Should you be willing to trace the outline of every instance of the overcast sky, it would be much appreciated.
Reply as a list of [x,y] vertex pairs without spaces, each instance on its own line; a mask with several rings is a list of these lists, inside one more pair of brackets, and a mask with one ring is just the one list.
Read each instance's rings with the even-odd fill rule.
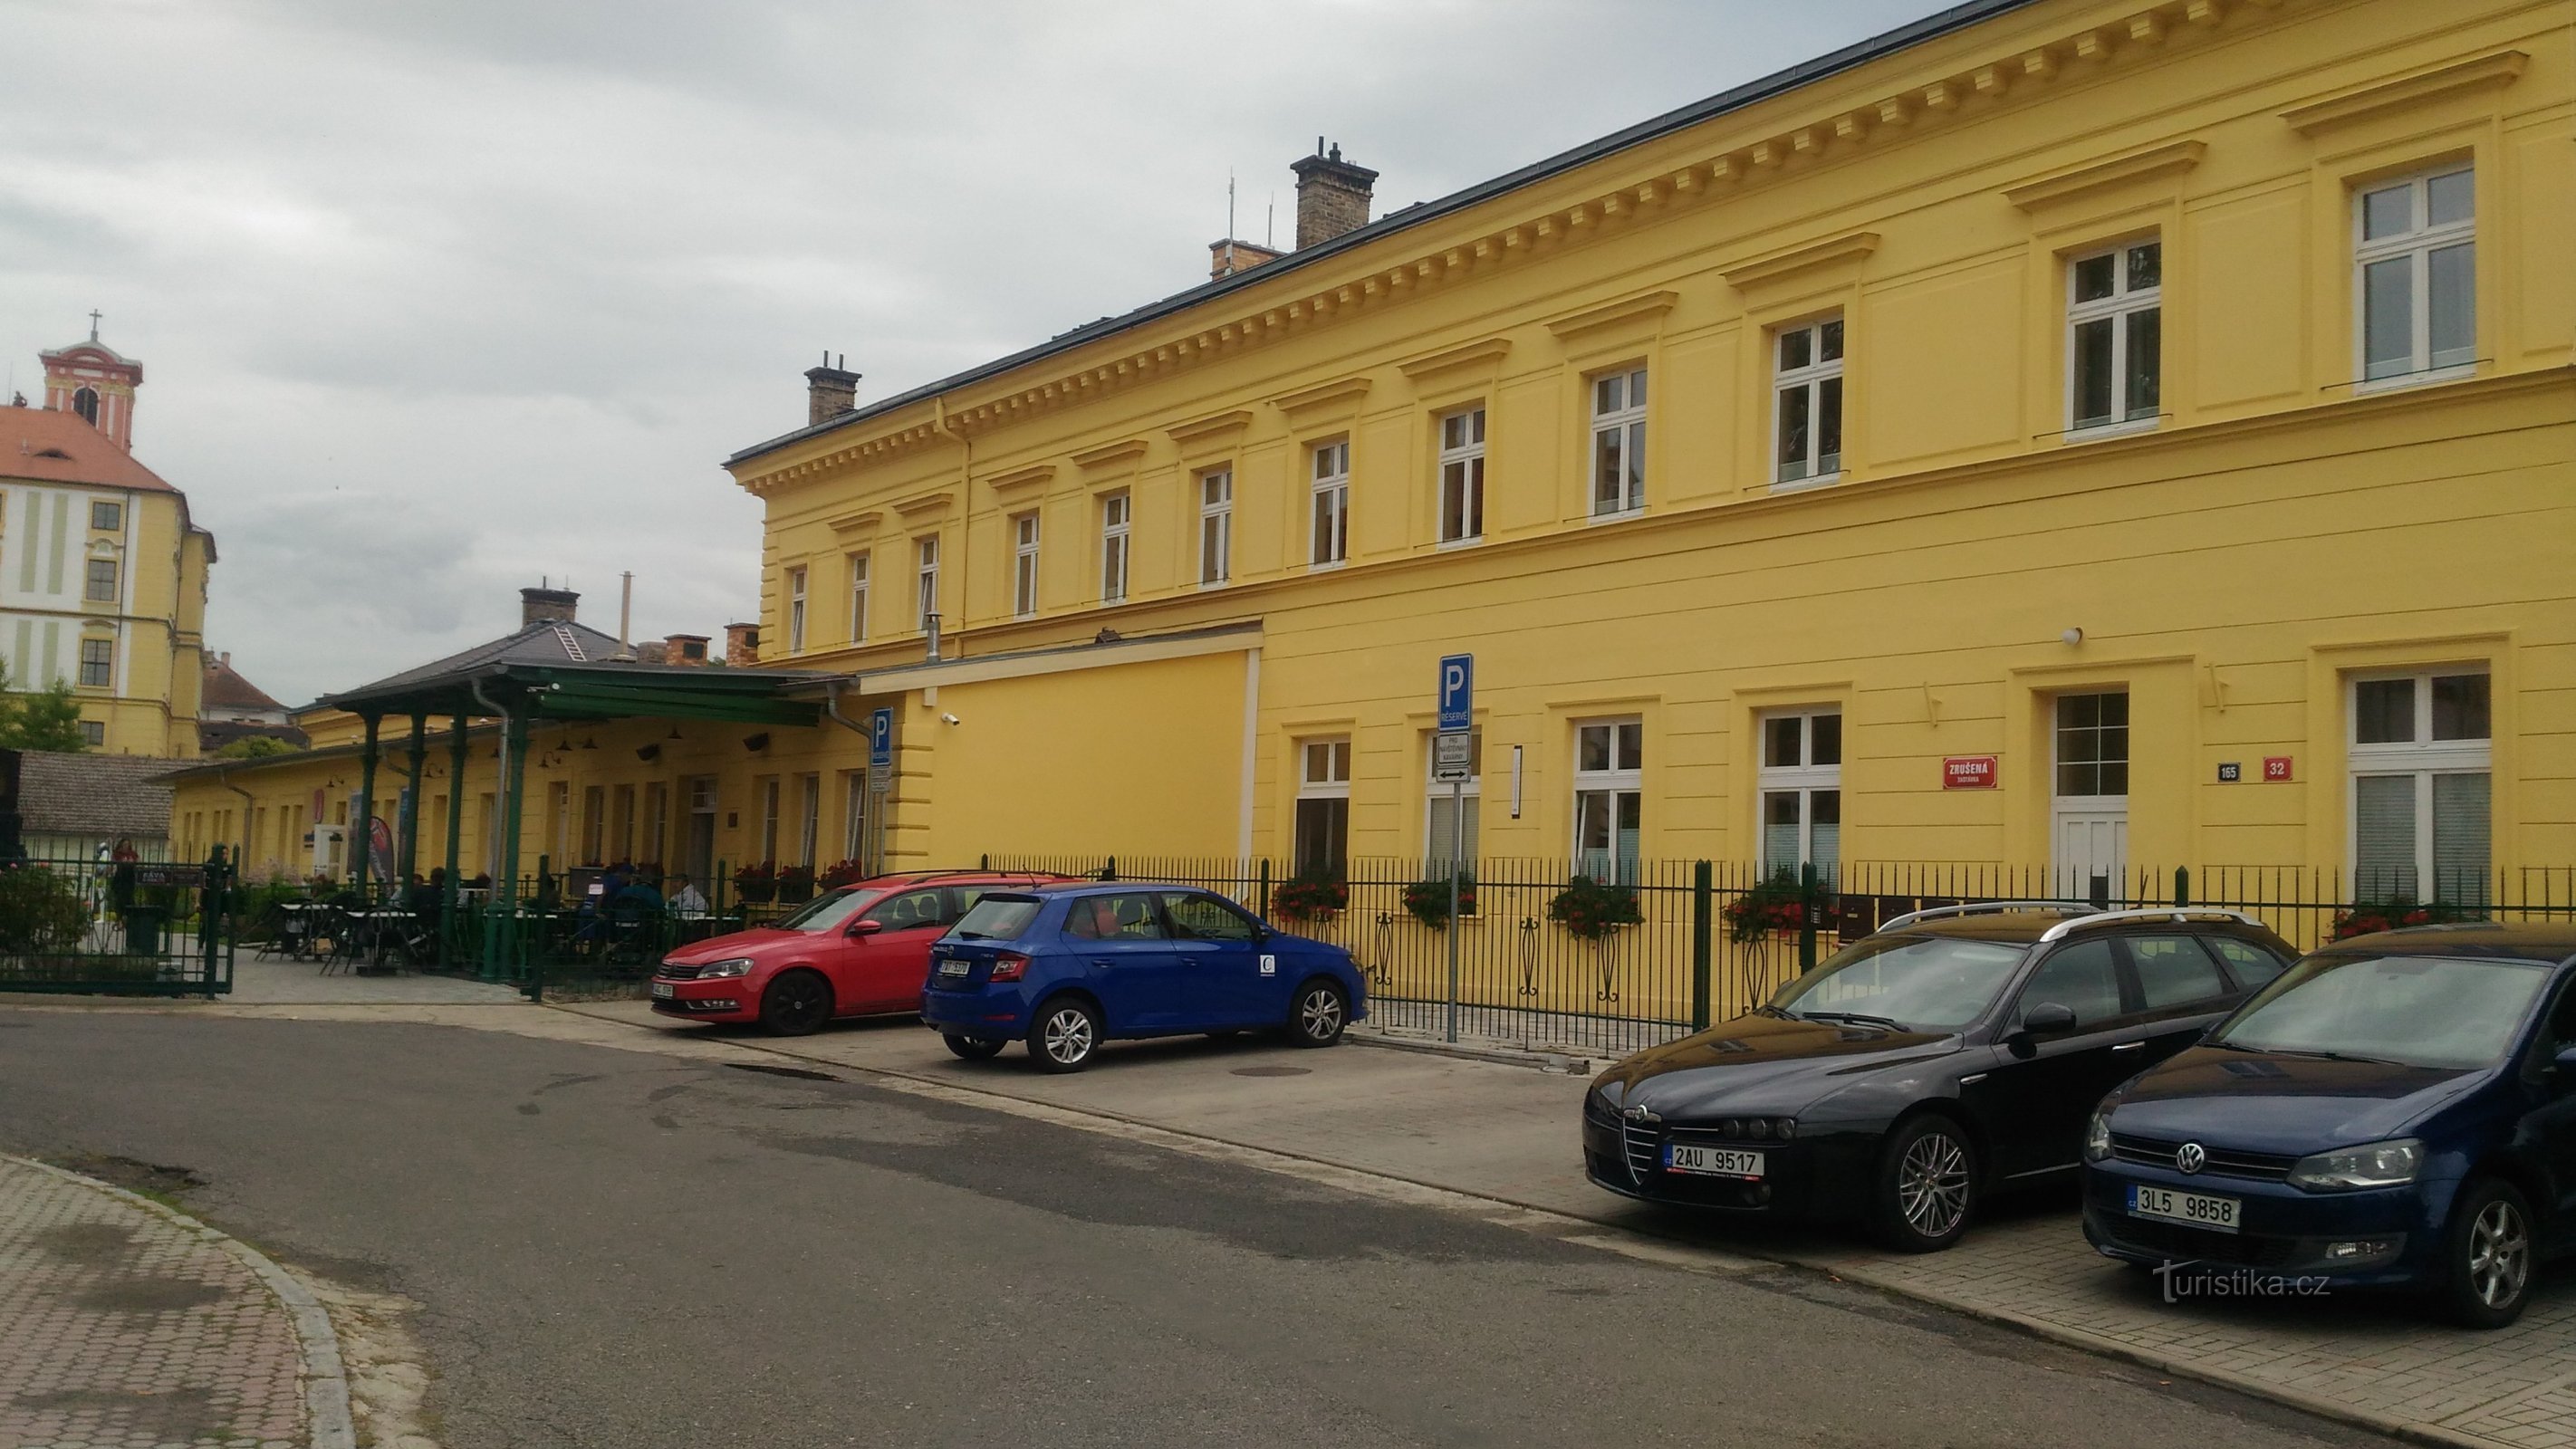
[[392,672],[514,627],[517,586],[549,576],[583,591],[583,618],[613,632],[619,570],[636,573],[636,635],[713,631],[756,608],[760,510],[717,467],[724,455],[804,422],[803,370],[832,348],[863,374],[864,403],[1201,282],[1235,171],[1243,236],[1257,241],[1272,197],[1293,235],[1293,161],[1325,133],[1380,176],[1378,211],[1432,198],[1939,8],[1935,0],[1263,0],[1252,4],[978,0],[402,0],[0,0],[0,362],[34,395],[39,351],[80,339],[97,307],[105,343],[146,363],[135,448],[218,537],[208,642],[290,705]]

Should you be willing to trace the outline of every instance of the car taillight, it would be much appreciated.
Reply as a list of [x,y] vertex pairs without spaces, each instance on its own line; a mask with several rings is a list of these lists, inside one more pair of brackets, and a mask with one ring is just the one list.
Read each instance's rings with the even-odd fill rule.
[[1011,982],[1023,980],[1031,958],[1020,954],[1004,953],[996,957],[988,980],[992,982]]

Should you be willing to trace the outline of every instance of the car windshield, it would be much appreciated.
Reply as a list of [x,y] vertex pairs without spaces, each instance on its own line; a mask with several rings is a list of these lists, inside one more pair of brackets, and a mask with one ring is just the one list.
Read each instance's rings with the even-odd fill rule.
[[2298,964],[2209,1036],[2208,1043],[2242,1050],[2375,1060],[2417,1067],[2457,1070],[2487,1067],[2501,1061],[2523,1019],[2547,980],[2548,968],[2536,962],[2408,956],[2319,955]]
[[882,888],[849,887],[831,891],[819,896],[801,909],[776,924],[783,929],[822,933],[838,929],[850,919],[886,894]]
[[2014,945],[1950,937],[1870,937],[1845,948],[1813,971],[1784,986],[1769,1003],[1773,1011],[1826,1020],[1855,1016],[1917,1029],[1956,1029],[1982,1016],[2009,981],[2026,948]]
[[959,939],[1016,940],[1024,933],[1044,903],[1035,897],[1021,896],[987,895],[975,902],[948,934]]

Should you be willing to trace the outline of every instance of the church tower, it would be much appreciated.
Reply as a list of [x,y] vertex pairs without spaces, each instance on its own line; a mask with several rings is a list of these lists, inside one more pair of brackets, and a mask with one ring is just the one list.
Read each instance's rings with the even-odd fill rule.
[[131,452],[134,396],[144,377],[140,362],[123,357],[100,342],[96,331],[100,313],[92,312],[92,333],[86,341],[39,354],[45,375],[43,407],[76,414],[108,436],[120,448]]

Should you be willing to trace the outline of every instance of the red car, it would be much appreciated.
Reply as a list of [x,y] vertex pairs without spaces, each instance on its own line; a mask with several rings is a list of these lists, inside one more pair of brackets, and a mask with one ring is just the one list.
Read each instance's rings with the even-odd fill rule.
[[915,1012],[920,1008],[933,944],[983,894],[1062,880],[1050,875],[957,871],[888,875],[827,892],[776,924],[730,934],[676,948],[661,961],[650,987],[654,1010],[703,1022],[757,1023],[774,1035],[803,1035],[817,1030],[833,1018]]

